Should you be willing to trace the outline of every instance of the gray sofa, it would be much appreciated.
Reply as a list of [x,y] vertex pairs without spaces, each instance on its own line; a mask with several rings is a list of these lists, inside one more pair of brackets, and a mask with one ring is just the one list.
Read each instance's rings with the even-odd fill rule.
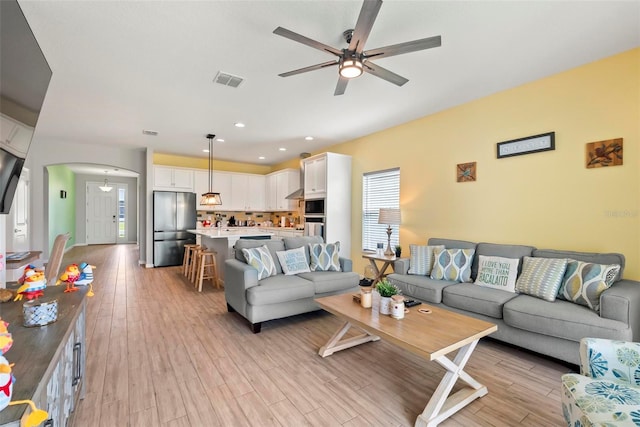
[[[352,272],[352,261],[345,258],[340,258],[341,272],[327,271],[302,273],[295,275],[284,275],[276,252],[302,247],[306,247],[306,257],[309,262],[308,243],[322,243],[322,238],[318,236],[306,236],[286,238],[282,240],[238,240],[235,246],[235,258],[225,260],[225,295],[228,311],[237,312],[248,320],[254,333],[260,332],[262,322],[317,310],[321,308],[315,303],[314,298],[349,292],[357,292],[359,288],[359,274]],[[266,244],[276,266],[277,275],[258,280],[257,270],[247,264],[242,252],[242,248],[255,248]]]
[[532,296],[483,287],[469,283],[459,283],[442,280],[433,280],[427,276],[409,275],[409,258],[398,259],[394,265],[394,272],[387,278],[400,289],[404,295],[457,312],[497,324],[499,329],[490,337],[574,364],[579,364],[579,341],[585,337],[604,338],[626,341],[640,341],[640,282],[622,279],[625,262],[624,255],[615,253],[591,253],[538,249],[531,246],[482,243],[448,239],[430,238],[427,245],[443,245],[448,249],[458,248],[475,250],[470,279],[475,280],[478,270],[479,255],[521,259],[520,270],[523,256],[554,258],[566,258],[601,264],[619,264],[621,268],[612,286],[600,295],[600,314],[584,306],[560,299],[550,302]]

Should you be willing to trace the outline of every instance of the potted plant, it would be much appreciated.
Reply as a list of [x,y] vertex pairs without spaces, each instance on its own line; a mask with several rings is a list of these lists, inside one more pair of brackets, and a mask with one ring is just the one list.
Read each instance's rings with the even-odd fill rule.
[[396,245],[395,248],[395,254],[397,258],[401,257],[402,247],[400,245]]
[[380,314],[384,314],[387,315],[391,313],[390,307],[391,305],[391,297],[400,293],[400,290],[396,286],[392,284],[385,278],[376,284],[376,289],[380,295],[380,306],[379,310]]

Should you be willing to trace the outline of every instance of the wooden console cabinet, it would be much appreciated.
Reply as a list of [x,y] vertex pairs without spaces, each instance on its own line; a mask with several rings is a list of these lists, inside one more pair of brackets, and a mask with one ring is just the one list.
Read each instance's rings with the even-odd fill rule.
[[[49,412],[49,418],[40,425],[44,427],[70,427],[78,399],[84,397],[84,389],[86,358],[85,326],[86,306],[85,295],[88,288],[82,287],[75,293],[63,293],[65,286],[47,286],[43,300],[58,299],[58,321],[46,326],[28,328],[23,326],[22,301],[0,304],[0,315],[4,321],[9,322],[9,330],[14,340],[12,348],[4,355],[10,363],[15,363],[13,374],[16,379],[14,384],[12,400],[32,399],[38,408]],[[21,420],[27,417],[31,410],[27,405],[8,406],[0,412],[0,427],[18,427]]]

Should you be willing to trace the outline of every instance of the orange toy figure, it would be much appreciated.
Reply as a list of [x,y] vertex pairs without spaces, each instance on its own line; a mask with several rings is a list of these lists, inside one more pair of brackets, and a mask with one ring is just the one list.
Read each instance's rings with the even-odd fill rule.
[[75,283],[80,277],[80,272],[79,268],[77,264],[71,264],[66,267],[65,271],[61,275],[55,284],[58,285],[62,282],[66,282],[66,288],[64,292],[74,292],[79,289],[75,287]]
[[44,272],[40,269],[36,269],[36,267],[32,265],[28,265],[24,270],[22,277],[18,281],[21,285],[16,292],[17,294],[14,301],[18,301],[25,297],[29,300],[36,299],[43,295],[43,291],[46,287],[46,278]]

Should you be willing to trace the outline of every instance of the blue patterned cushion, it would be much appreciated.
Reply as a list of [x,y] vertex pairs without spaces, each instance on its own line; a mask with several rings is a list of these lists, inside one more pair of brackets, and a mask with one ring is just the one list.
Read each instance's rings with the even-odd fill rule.
[[582,305],[586,306],[599,313],[600,294],[611,286],[620,269],[620,265],[606,265],[583,262],[570,259],[560,288],[558,292],[558,298],[567,300]]
[[293,275],[305,272],[310,272],[310,268],[307,260],[305,246],[285,251],[277,251],[276,254],[279,260],[285,275]]
[[248,264],[250,265],[258,271],[258,281],[274,275],[277,273],[274,261],[266,245],[261,247],[251,248],[243,248],[242,251]]
[[410,267],[407,274],[418,275],[430,275],[433,266],[434,256],[434,252],[437,250],[445,250],[445,245],[433,246],[410,245]]
[[310,267],[311,271],[341,271],[339,260],[339,254],[340,242],[333,243],[335,244],[327,243],[309,244],[310,260]]
[[475,249],[445,249],[434,252],[434,264],[430,275],[431,279],[440,280],[447,280],[461,282],[470,282],[471,268]]
[[531,257],[524,256],[523,261],[523,265],[522,272],[516,283],[516,291],[552,302],[555,301],[560,286],[564,276],[568,260],[565,258],[553,258]]

